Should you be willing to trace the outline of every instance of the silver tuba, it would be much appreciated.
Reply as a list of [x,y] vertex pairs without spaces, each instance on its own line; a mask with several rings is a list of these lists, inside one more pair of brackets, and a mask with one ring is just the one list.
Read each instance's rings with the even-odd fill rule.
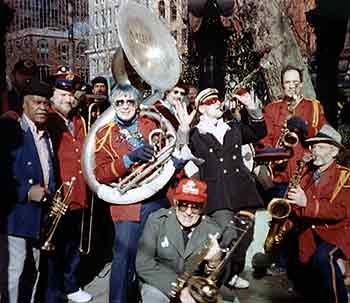
[[[112,73],[117,83],[121,85],[130,83],[124,62],[124,52],[129,63],[137,73],[152,89],[154,93],[149,99],[156,98],[162,92],[173,87],[178,81],[181,70],[180,62],[177,52],[175,41],[168,30],[150,10],[134,1],[129,1],[121,6],[118,16],[118,29],[119,39],[122,47],[118,48],[112,59]],[[167,184],[174,173],[175,167],[169,159],[175,147],[176,133],[170,122],[157,112],[147,109],[142,109],[140,115],[146,116],[156,121],[161,126],[158,135],[162,133],[163,141],[167,142],[166,146],[156,152],[155,161],[149,163],[141,170],[126,176],[126,180],[121,180],[116,184],[107,185],[99,183],[94,175],[95,161],[95,139],[97,131],[105,125],[113,121],[115,117],[115,110],[111,105],[93,124],[85,140],[82,155],[82,170],[86,181],[91,190],[95,192],[104,201],[115,204],[131,204],[149,198]],[[154,141],[150,137],[150,142]]]

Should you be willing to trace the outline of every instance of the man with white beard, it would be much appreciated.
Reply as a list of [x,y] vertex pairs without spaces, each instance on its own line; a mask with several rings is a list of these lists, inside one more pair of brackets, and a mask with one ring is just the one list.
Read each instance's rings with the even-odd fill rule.
[[340,134],[330,126],[325,124],[316,136],[306,140],[311,147],[313,161],[302,174],[301,184],[288,190],[287,198],[292,205],[292,212],[290,216],[294,225],[293,233],[296,237],[295,250],[289,250],[290,254],[288,260],[288,276],[294,283],[294,288],[307,298],[315,302],[348,302],[347,290],[344,284],[344,273],[340,264],[349,257],[350,247],[350,203],[349,180],[350,172],[348,168],[336,164],[336,157],[342,147]]

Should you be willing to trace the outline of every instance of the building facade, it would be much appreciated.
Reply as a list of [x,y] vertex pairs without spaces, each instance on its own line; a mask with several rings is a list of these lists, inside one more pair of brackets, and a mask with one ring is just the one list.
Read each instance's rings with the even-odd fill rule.
[[88,79],[88,62],[85,52],[88,47],[88,0],[8,0],[7,2],[15,11],[15,16],[8,33],[6,39],[7,73],[9,75],[15,63],[20,59],[32,59],[37,63],[39,71],[39,75],[41,79],[45,79],[61,65],[69,66],[86,80]]
[[[107,77],[111,83],[113,82],[111,74],[111,60],[116,48],[120,45],[118,37],[117,21],[119,8],[122,2],[121,0],[89,0],[89,8],[90,30],[88,56],[89,63],[90,79],[101,75]],[[139,0],[138,2],[153,11],[167,27],[176,41],[178,52],[180,56],[184,55],[187,51],[187,0]]]

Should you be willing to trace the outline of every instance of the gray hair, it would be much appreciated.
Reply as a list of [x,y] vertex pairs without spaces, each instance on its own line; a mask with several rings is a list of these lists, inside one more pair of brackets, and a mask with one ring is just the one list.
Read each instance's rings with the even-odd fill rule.
[[128,85],[121,86],[119,85],[112,91],[111,96],[111,103],[115,103],[113,102],[118,98],[126,96],[127,97],[131,99],[135,100],[136,104],[139,105],[142,103],[142,96],[139,90],[134,87],[134,86],[127,84]]

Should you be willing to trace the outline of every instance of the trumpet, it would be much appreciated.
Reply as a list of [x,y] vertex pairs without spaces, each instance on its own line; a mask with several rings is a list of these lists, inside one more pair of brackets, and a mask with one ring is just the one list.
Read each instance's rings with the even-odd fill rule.
[[[75,177],[72,177],[71,181],[63,183],[61,185],[55,193],[52,199],[52,203],[49,211],[48,218],[48,227],[44,231],[44,242],[40,249],[47,251],[55,251],[55,246],[52,242],[55,233],[58,225],[61,219],[65,214],[69,207],[71,200],[71,195],[73,190],[73,186],[76,179]],[[62,197],[63,193],[63,189],[65,185],[69,187],[68,188],[64,197]]]

